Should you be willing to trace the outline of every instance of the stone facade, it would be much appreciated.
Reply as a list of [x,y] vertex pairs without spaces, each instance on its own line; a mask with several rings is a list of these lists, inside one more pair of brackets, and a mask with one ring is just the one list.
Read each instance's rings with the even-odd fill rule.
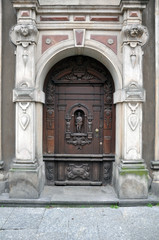
[[[43,157],[42,139],[43,125],[43,106],[45,99],[43,88],[46,76],[50,69],[61,60],[69,56],[82,55],[94,58],[100,62],[110,71],[115,84],[114,101],[116,108],[116,140],[115,161],[113,167],[113,178],[112,182],[119,198],[147,198],[149,189],[159,195],[158,132],[158,124],[159,120],[158,107],[158,9],[159,1],[156,0],[156,19],[154,19],[155,4],[153,0],[139,0],[133,1],[129,0],[119,0],[109,1],[91,1],[91,6],[88,0],[70,1],[66,0],[62,4],[57,0],[6,0],[0,5],[1,21],[7,24],[1,24],[1,36],[0,41],[3,46],[1,56],[1,66],[0,70],[2,89],[0,86],[1,96],[1,102],[0,109],[1,113],[0,146],[1,158],[0,165],[1,169],[0,192],[9,191],[10,198],[38,198],[45,184],[45,175]],[[152,27],[156,22],[156,31]],[[11,16],[9,21],[6,20],[9,14]],[[150,67],[146,65],[152,63]]]

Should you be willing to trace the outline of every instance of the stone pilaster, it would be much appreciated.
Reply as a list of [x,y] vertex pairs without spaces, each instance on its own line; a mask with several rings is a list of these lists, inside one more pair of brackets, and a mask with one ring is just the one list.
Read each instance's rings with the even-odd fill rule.
[[155,111],[156,112],[155,119],[155,157],[154,161],[151,162],[151,167],[153,170],[153,179],[151,187],[153,193],[159,196],[159,0],[155,0],[155,55],[155,68],[156,78],[155,82],[156,88],[155,104],[156,102]]
[[117,166],[117,173],[118,175],[116,184],[119,197],[122,198],[147,198],[148,194],[148,171],[144,162],[142,158],[142,104],[145,100],[145,92],[143,88],[142,62],[143,52],[142,47],[146,42],[148,38],[148,33],[147,28],[141,25],[141,11],[133,5],[133,1],[130,1],[129,9],[123,6],[123,19],[124,17],[122,32],[123,43],[122,47],[123,51],[123,89],[119,91],[114,94],[114,102],[122,104],[122,154],[120,162]]
[[13,102],[15,102],[16,108],[16,141],[15,158],[9,173],[9,179],[10,197],[19,198],[38,198],[44,184],[44,168],[43,164],[42,157],[37,156],[36,141],[36,120],[37,122],[36,113],[37,103],[44,103],[44,93],[35,89],[35,70],[36,50],[36,46],[38,39],[38,32],[35,21],[35,11],[32,5],[35,4],[35,1],[29,1],[23,6],[24,1],[20,1],[17,16],[18,16],[17,25],[12,28],[10,32],[10,36],[12,41],[16,46],[16,65],[15,88],[13,91]]

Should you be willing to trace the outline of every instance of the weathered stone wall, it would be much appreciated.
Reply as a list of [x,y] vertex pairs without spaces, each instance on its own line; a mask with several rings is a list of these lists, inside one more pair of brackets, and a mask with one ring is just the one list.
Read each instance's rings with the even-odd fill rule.
[[149,40],[144,49],[143,73],[143,81],[144,87],[146,91],[146,101],[143,106],[143,157],[149,169],[150,169],[151,160],[154,160],[155,128],[155,2],[154,0],[150,0],[148,4],[147,9],[144,10],[143,15],[143,25],[147,26],[147,27],[149,31]]
[[15,72],[15,57],[14,53],[15,49],[9,38],[9,32],[11,28],[16,22],[16,14],[14,10],[13,9],[12,4],[10,0],[4,0],[6,1],[2,1],[2,17],[3,15],[2,24],[2,160],[4,160],[5,168],[6,171],[10,168],[10,164],[15,154],[15,107],[13,102],[12,101],[12,91],[14,87],[15,84],[15,80],[14,76]]

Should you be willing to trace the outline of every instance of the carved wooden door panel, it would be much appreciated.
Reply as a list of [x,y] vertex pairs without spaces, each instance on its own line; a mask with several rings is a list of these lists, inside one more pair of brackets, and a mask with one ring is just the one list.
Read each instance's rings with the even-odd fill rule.
[[48,75],[45,83],[46,103],[44,107],[44,159],[46,166],[46,176],[48,184],[65,185],[99,185],[111,182],[112,161],[114,160],[114,132],[115,114],[113,102],[113,94],[114,88],[110,73],[98,62],[91,58],[79,56],[68,58],[55,65]]

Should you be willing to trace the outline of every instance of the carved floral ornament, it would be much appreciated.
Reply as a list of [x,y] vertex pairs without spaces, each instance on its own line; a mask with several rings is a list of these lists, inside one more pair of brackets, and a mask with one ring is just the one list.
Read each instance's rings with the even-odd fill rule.
[[16,45],[20,45],[20,44],[25,48],[29,46],[29,44],[36,44],[38,39],[38,32],[37,28],[35,24],[18,24],[14,26],[13,26],[11,30],[10,31],[10,37],[12,42]]

